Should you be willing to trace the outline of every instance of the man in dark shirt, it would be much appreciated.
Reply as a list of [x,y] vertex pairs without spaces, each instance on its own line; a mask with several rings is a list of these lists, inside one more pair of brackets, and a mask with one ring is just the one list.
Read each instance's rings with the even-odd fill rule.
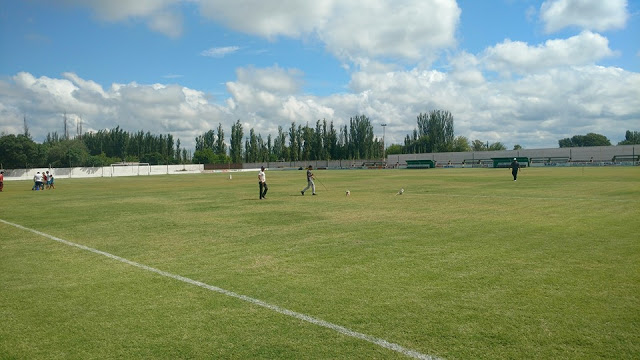
[[310,187],[312,190],[312,195],[316,195],[315,188],[314,180],[314,176],[311,170],[312,170],[312,166],[310,165],[309,164],[307,171],[307,179],[308,183],[306,188],[301,191],[301,194],[304,196],[305,191],[309,189]]
[[515,182],[516,180],[517,182],[517,175],[520,168],[520,164],[518,163],[516,158],[513,158],[513,160],[510,166],[511,170],[512,168],[512,174]]

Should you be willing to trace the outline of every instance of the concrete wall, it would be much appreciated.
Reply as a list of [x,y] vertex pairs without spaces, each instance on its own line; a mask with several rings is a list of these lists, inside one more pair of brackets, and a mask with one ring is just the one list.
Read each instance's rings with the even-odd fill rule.
[[38,172],[42,173],[46,171],[53,173],[55,179],[68,178],[114,177],[125,176],[148,176],[152,175],[201,173],[205,167],[200,164],[186,164],[184,165],[164,165],[142,166],[132,165],[128,166],[88,167],[64,168],[45,168],[23,169],[8,169],[4,170],[5,180],[32,180],[35,174]]
[[[542,149],[530,149],[495,151],[465,152],[433,153],[391,155],[387,156],[387,167],[406,167],[406,160],[430,159],[434,161],[439,166],[446,166],[450,163],[454,166],[460,166],[463,162],[470,166],[480,160],[488,160],[493,157],[519,157],[540,158],[559,157],[568,158],[572,162],[590,162],[592,158],[595,164],[610,163],[614,156],[640,155],[640,145],[620,145],[616,146],[583,147]],[[5,169],[4,180],[32,180],[36,172],[51,171],[57,179],[66,178],[110,177],[125,176],[142,176],[172,174],[202,173],[205,165],[199,164],[186,164],[184,165],[122,166],[61,168]],[[309,164],[316,168],[340,169],[363,168],[365,163],[380,162],[380,158],[372,160],[322,160],[287,162],[269,162],[247,163],[243,164],[244,170],[257,169],[263,166],[269,169],[291,169],[306,168]],[[241,170],[214,170],[211,172],[241,171]]]
[[397,164],[401,167],[406,166],[406,160],[418,160],[427,159],[432,160],[439,165],[456,164],[462,164],[463,160],[467,164],[494,157],[520,157],[539,158],[560,157],[567,158],[574,162],[588,162],[592,159],[596,163],[611,162],[614,156],[633,155],[640,155],[640,145],[619,145],[617,146],[579,147],[567,148],[539,149],[506,150],[502,151],[459,152],[389,155],[387,158],[387,165],[392,168]]

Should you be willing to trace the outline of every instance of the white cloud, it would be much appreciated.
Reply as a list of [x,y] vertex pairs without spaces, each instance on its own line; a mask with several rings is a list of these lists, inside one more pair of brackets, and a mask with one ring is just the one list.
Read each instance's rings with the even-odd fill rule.
[[176,85],[152,84],[114,84],[106,89],[91,80],[83,79],[72,73],[65,73],[62,78],[35,77],[28,73],[18,73],[8,81],[0,81],[0,129],[20,132],[23,114],[27,114],[32,134],[40,142],[49,131],[62,131],[62,113],[83,118],[85,130],[95,130],[120,126],[129,131],[150,131],[154,133],[172,133],[185,147],[192,148],[195,137],[222,124],[227,134],[233,122],[239,119],[245,124],[245,134],[252,128],[264,137],[277,134],[277,126],[288,128],[293,120],[297,124],[314,126],[317,120],[333,121],[336,127],[347,124],[351,116],[363,114],[371,119],[377,137],[382,135],[380,124],[387,123],[386,134],[387,144],[400,143],[415,128],[417,114],[439,109],[450,111],[455,119],[455,134],[491,142],[500,141],[509,147],[518,142],[526,148],[556,147],[558,139],[589,132],[600,133],[615,141],[623,136],[625,130],[636,130],[640,112],[640,74],[617,68],[587,65],[540,68],[536,72],[515,78],[485,79],[478,71],[481,61],[471,54],[462,54],[451,59],[452,67],[449,72],[414,68],[407,70],[372,63],[353,74],[349,87],[350,93],[325,96],[312,96],[299,93],[303,74],[298,70],[278,67],[237,69],[237,80],[226,83],[229,95],[224,105],[215,104],[206,93]]
[[228,46],[226,47],[216,47],[205,50],[200,53],[200,55],[209,57],[220,58],[236,52],[241,48],[237,46]]
[[95,15],[104,20],[115,21],[124,20],[131,17],[144,17],[151,16],[164,10],[168,7],[174,5],[179,4],[181,0],[139,0],[135,1],[125,0],[62,0],[67,4],[83,6],[89,7],[95,11]]
[[455,1],[429,0],[382,1],[360,0],[358,1],[342,1],[318,31],[319,37],[326,43],[327,47],[332,53],[353,59],[359,57],[389,57],[405,59],[414,61],[432,57],[441,49],[456,45],[455,34],[461,12]]
[[356,0],[348,1],[326,0],[313,1],[285,0],[274,2],[258,0],[244,0],[231,2],[222,0],[200,0],[200,8],[203,15],[234,30],[271,39],[281,36],[296,38],[316,37],[325,43],[328,50],[341,57],[351,59],[362,57],[391,57],[414,60],[432,57],[441,49],[455,46],[455,31],[460,17],[461,11],[454,0]]
[[600,31],[623,28],[629,16],[627,10],[627,0],[547,0],[541,6],[540,11],[540,15],[545,27],[545,31],[549,33],[557,31],[567,27],[576,27],[584,29]]
[[284,69],[276,65],[268,68],[257,68],[253,67],[239,68],[236,71],[238,82],[244,84],[249,85],[257,89],[264,90],[274,93],[287,95],[297,93],[300,89],[302,82],[303,72],[297,69]]
[[182,21],[182,16],[178,14],[167,11],[162,11],[151,16],[147,23],[150,29],[164,34],[168,36],[173,38],[177,38],[181,36],[183,31]]
[[83,79],[72,73],[64,73],[65,79],[55,79],[44,77],[36,78],[28,73],[21,72],[12,77],[11,81],[0,81],[0,101],[7,115],[0,117],[0,129],[15,129],[17,118],[21,127],[23,114],[27,116],[31,132],[35,139],[42,141],[48,132],[62,132],[62,114],[66,112],[70,119],[82,117],[85,131],[111,129],[118,125],[129,131],[149,131],[156,134],[169,133],[180,139],[185,146],[193,146],[193,139],[202,133],[202,129],[214,129],[219,122],[227,121],[226,109],[212,103],[205,93],[175,85],[165,85],[161,84],[141,85],[136,83],[122,84],[113,84],[107,91],[93,81]]
[[311,1],[289,0],[270,1],[254,0],[237,0],[232,2],[224,0],[199,0],[200,8],[202,15],[237,31],[272,39],[278,36],[298,37],[310,33],[322,25],[326,18],[333,15],[333,10],[336,0],[325,0]]
[[[292,0],[269,1],[259,0],[193,0],[199,7],[201,15],[233,30],[270,39],[284,36],[299,39],[310,38],[322,40],[330,52],[344,59],[352,60],[364,57],[405,59],[411,61],[433,61],[441,49],[451,48],[456,45],[455,32],[462,13],[455,0],[320,0],[314,1]],[[175,38],[183,33],[182,14],[180,8],[182,0],[62,0],[68,4],[90,8],[98,19],[105,21],[144,20],[150,29]],[[232,48],[213,48],[207,56],[221,56]]]
[[174,10],[182,2],[179,0],[138,0],[134,1],[126,0],[63,0],[63,2],[70,5],[86,7],[90,8],[96,17],[104,21],[116,22],[131,19],[140,19],[146,21],[148,27],[153,30],[174,38],[178,37],[183,33],[182,18],[182,14]]
[[544,45],[532,46],[523,42],[506,40],[502,43],[486,49],[483,55],[483,62],[488,69],[504,73],[509,73],[513,72],[522,74],[539,71],[559,66],[565,66],[591,64],[603,58],[616,55],[608,46],[608,39],[598,34],[588,31],[584,31],[578,35],[565,39],[547,40]]

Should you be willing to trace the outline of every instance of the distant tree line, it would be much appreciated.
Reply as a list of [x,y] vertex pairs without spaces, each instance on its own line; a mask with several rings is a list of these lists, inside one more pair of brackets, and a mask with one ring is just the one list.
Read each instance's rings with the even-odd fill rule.
[[180,140],[174,141],[172,134],[162,135],[141,132],[129,133],[117,127],[110,130],[101,130],[96,133],[88,133],[72,138],[61,136],[56,133],[48,133],[44,142],[40,144],[33,141],[26,127],[24,134],[0,136],[0,161],[4,168],[65,167],[98,167],[120,162],[144,162],[152,164],[175,164],[190,161],[189,151],[180,147]]
[[[575,135],[570,138],[566,138],[559,140],[559,148],[570,147],[600,146],[610,146],[611,144],[610,140],[604,135],[593,133],[589,133],[585,135]],[[627,130],[625,133],[625,139],[617,144],[619,145],[631,145],[640,144],[640,131],[633,131]]]
[[290,161],[357,159],[374,159],[384,157],[383,140],[374,136],[373,127],[368,117],[364,115],[357,115],[349,119],[349,124],[336,128],[333,121],[317,120],[314,127],[292,123],[286,130],[279,125],[277,135],[273,138],[270,133],[266,138],[256,132],[253,128],[249,129],[248,136],[244,137],[245,131],[239,119],[232,125],[230,143],[228,155],[225,147],[224,133],[220,124],[217,131],[210,130],[196,138],[196,149],[193,156],[194,163],[226,163]]
[[589,133],[585,135],[575,135],[570,138],[566,138],[559,140],[559,148],[574,147],[597,146],[607,146],[611,145],[609,140],[606,136],[599,134],[593,133]]
[[[141,131],[128,133],[118,126],[114,129],[85,133],[70,139],[66,133],[62,137],[55,132],[47,134],[45,141],[41,145],[32,140],[25,120],[24,133],[17,135],[0,134],[0,164],[3,168],[70,167],[84,166],[97,167],[122,162],[140,162],[153,164],[206,163],[228,163],[327,160],[381,159],[386,154],[395,154],[507,150],[501,142],[490,143],[479,140],[470,141],[464,136],[454,136],[453,117],[449,111],[435,110],[417,116],[416,128],[404,138],[404,144],[394,144],[385,149],[383,140],[374,136],[373,127],[368,117],[360,114],[350,118],[347,125],[336,127],[332,121],[317,120],[314,126],[293,123],[286,129],[279,125],[277,135],[264,137],[251,128],[246,137],[242,123],[238,120],[232,124],[229,143],[225,138],[225,133],[220,123],[215,130],[210,130],[195,138],[195,153],[182,148],[179,139],[175,140],[171,134],[157,135]],[[559,147],[596,146],[612,145],[604,135],[589,133],[559,140]],[[625,137],[618,145],[640,144],[640,132],[626,130]],[[521,145],[515,145],[514,150],[521,149]]]

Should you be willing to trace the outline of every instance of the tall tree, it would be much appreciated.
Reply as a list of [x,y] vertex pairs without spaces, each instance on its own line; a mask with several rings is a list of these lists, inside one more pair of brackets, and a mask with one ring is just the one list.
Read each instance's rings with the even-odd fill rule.
[[214,149],[215,154],[219,156],[223,156],[226,155],[226,145],[224,141],[224,133],[221,122],[219,125],[217,131],[217,135],[215,144]]
[[328,154],[330,159],[339,159],[341,158],[340,154],[340,150],[338,144],[338,135],[332,120],[330,123],[326,141],[325,142],[326,146],[326,150]]
[[302,142],[301,140],[302,145],[302,149],[301,160],[305,161],[310,160],[316,160],[312,156],[313,140],[313,129],[309,127],[307,123],[302,129],[301,132]]
[[487,151],[488,149],[488,143],[483,142],[483,141],[475,139],[471,144],[471,147],[473,151]]
[[244,135],[242,125],[239,119],[232,125],[231,136],[230,153],[231,161],[235,163],[242,163],[243,156],[242,143],[242,139]]
[[631,131],[627,130],[625,134],[625,140],[618,143],[618,145],[631,145],[640,144],[640,131]]
[[442,110],[434,110],[426,114],[420,113],[417,117],[417,127],[413,132],[413,137],[407,136],[405,139],[405,153],[430,152],[440,152],[453,151],[454,147],[454,128],[453,117],[450,112]]
[[273,155],[275,156],[275,160],[289,160],[288,150],[286,144],[286,135],[283,130],[282,126],[278,126],[278,133],[277,137],[273,140]]
[[374,142],[373,127],[369,119],[364,115],[357,115],[354,117],[350,118],[349,146],[350,158],[355,159],[365,159],[372,158],[374,154]]
[[24,115],[23,120],[24,121],[23,125],[24,129],[23,130],[23,135],[28,138],[31,138],[31,135],[29,131],[29,127],[28,127],[26,115]]
[[174,157],[179,163],[181,159],[181,152],[180,143],[180,139],[177,139],[176,142],[176,148]]
[[469,140],[465,137],[463,136],[459,136],[454,139],[452,151],[457,152],[466,152],[471,151],[471,146],[470,148]]

